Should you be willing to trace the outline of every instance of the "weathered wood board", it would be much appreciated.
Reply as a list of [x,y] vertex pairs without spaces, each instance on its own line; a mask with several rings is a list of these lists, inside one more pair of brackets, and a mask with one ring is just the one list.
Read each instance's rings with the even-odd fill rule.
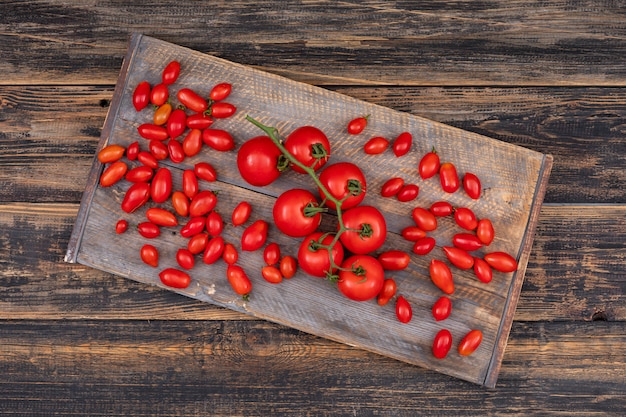
[[[206,265],[199,259],[191,273],[193,280],[187,290],[171,290],[190,297],[238,311],[490,387],[495,386],[523,279],[536,225],[552,163],[550,156],[322,89],[256,70],[145,36],[133,35],[124,61],[98,149],[110,143],[129,144],[137,140],[147,149],[147,142],[138,135],[135,127],[152,119],[151,109],[136,112],[130,100],[135,86],[142,80],[157,82],[165,65],[174,58],[182,64],[181,76],[172,88],[190,87],[206,95],[214,84],[227,81],[234,86],[229,101],[238,107],[236,116],[216,122],[213,127],[230,131],[238,145],[263,132],[244,119],[248,115],[286,134],[299,125],[312,124],[326,132],[333,146],[330,162],[356,161],[366,174],[368,192],[363,204],[376,205],[386,216],[389,234],[383,249],[402,249],[410,252],[411,246],[398,233],[412,222],[410,211],[417,206],[427,207],[444,198],[457,207],[470,207],[480,217],[490,217],[496,230],[496,239],[488,249],[476,251],[477,256],[496,249],[515,254],[519,263],[518,271],[508,274],[496,273],[491,284],[480,283],[471,272],[454,269],[456,288],[452,315],[444,322],[434,322],[429,309],[441,293],[430,281],[427,266],[433,257],[445,259],[440,247],[451,244],[452,235],[459,231],[450,218],[441,219],[438,229],[430,234],[437,239],[437,247],[427,256],[414,255],[408,269],[393,274],[401,294],[412,303],[414,318],[408,325],[396,321],[393,302],[382,308],[375,302],[355,302],[345,299],[332,283],[300,273],[278,285],[266,283],[259,274],[263,263],[261,251],[240,253],[239,264],[246,269],[255,287],[247,303],[232,291],[225,277],[225,264]],[[139,258],[139,248],[146,242],[132,226],[143,220],[146,207],[129,216],[119,206],[129,183],[124,181],[105,189],[97,184],[103,166],[95,159],[66,255],[67,262],[76,262],[148,284],[162,286],[157,274],[161,269],[176,265],[174,253],[187,242],[171,227],[151,242],[162,252],[158,270],[145,265]],[[235,168],[236,152],[205,151],[176,165],[163,161],[173,172],[175,186],[180,186],[181,172],[201,160],[211,163],[218,171],[218,182],[201,184],[202,188],[220,192],[217,209],[226,220],[238,202],[248,199],[254,207],[251,221],[259,218],[270,219],[273,200],[285,189],[297,187],[315,190],[310,178],[289,171],[269,187],[255,188],[245,183]],[[460,173],[472,171],[481,178],[484,193],[478,201],[472,200],[462,191],[445,196],[436,177],[422,182],[417,173],[418,160],[434,146],[443,160],[454,162]],[[463,358],[453,350],[444,360],[435,359],[430,352],[433,336],[442,328],[450,329],[455,345],[470,328],[482,329],[484,340],[475,354]],[[415,139],[411,153],[398,159],[389,151],[376,157],[363,154],[362,145],[373,136],[393,138],[403,131],[410,131]],[[407,204],[378,196],[383,182],[395,175],[420,185],[419,199]],[[300,240],[286,237],[270,224],[269,241],[278,241],[285,254],[295,255]],[[345,126],[354,116],[370,114],[367,132],[357,136],[347,135]],[[244,228],[227,225],[223,234],[226,241],[237,243]],[[119,218],[127,218],[132,228],[126,234],[116,235],[113,227]],[[326,215],[327,227],[332,227],[332,215]]]

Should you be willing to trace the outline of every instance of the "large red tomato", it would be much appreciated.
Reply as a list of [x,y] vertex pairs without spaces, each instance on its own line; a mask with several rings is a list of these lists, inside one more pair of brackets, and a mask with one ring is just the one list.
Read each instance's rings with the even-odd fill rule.
[[372,252],[381,247],[385,240],[387,230],[385,218],[379,210],[372,206],[358,206],[345,211],[342,216],[345,228],[349,229],[340,235],[340,240],[346,249],[355,254],[364,254]]
[[320,209],[315,197],[310,191],[303,189],[291,189],[286,191],[278,197],[274,204],[273,211],[273,218],[276,225],[284,234],[293,237],[303,237],[315,232],[321,221]]
[[245,142],[240,148],[237,155],[237,165],[242,178],[250,184],[256,186],[265,186],[270,184],[280,176],[279,161],[282,156],[282,152],[272,141],[270,137],[266,136],[257,136]]
[[[330,154],[330,144],[328,139],[324,133],[319,129],[313,126],[303,126],[294,130],[286,139],[283,146],[300,162],[306,166],[317,170],[325,164]],[[292,169],[297,172],[302,173],[307,172],[295,164],[292,164]]]
[[[324,245],[329,245],[335,237],[331,235],[327,235],[322,239],[323,232],[315,232],[303,239],[298,252],[298,262],[301,268],[307,273],[313,276],[320,277],[326,277],[331,268],[331,265],[328,250],[325,248],[316,248],[320,243]],[[335,265],[341,265],[344,257],[344,252],[343,247],[340,242],[336,242],[331,251]]]
[[360,301],[366,301],[376,297],[382,289],[384,281],[384,271],[382,266],[376,258],[368,255],[354,255],[343,261],[342,268],[339,273],[338,287],[341,293],[351,300]]
[[[346,209],[354,207],[361,203],[365,197],[366,187],[366,182],[364,174],[359,167],[352,163],[346,162],[339,162],[326,167],[320,174],[319,179],[322,184],[335,199],[339,200],[346,199],[342,201],[341,208]],[[327,200],[326,205],[332,209],[336,209],[336,205],[332,200]],[[323,190],[320,188],[320,194],[323,199],[327,197]]]

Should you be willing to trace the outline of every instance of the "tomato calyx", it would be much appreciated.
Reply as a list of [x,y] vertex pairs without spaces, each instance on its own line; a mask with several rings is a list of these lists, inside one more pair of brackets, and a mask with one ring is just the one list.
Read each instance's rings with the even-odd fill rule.
[[303,209],[303,213],[305,217],[314,217],[318,214],[327,212],[328,210],[326,207],[320,206],[316,204],[313,202],[309,202]]

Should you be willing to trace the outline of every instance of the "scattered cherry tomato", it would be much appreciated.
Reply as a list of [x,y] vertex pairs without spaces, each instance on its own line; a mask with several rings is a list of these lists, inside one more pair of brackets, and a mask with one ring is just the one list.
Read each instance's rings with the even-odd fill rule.
[[151,222],[159,226],[168,227],[173,227],[178,225],[178,221],[175,215],[171,212],[166,209],[159,207],[150,207],[146,212],[146,218]]
[[441,296],[434,304],[432,307],[432,315],[436,321],[441,321],[446,319],[450,316],[452,307],[452,303],[449,297],[445,296]]
[[474,257],[464,250],[456,247],[444,246],[443,249],[446,256],[451,263],[455,266],[460,269],[466,270],[472,268],[474,264]]
[[419,189],[418,185],[414,184],[405,184],[399,191],[396,196],[397,200],[401,202],[408,202],[416,199],[419,193]]
[[128,146],[126,150],[126,156],[128,160],[133,161],[137,159],[140,149],[139,142],[135,141]]
[[275,266],[268,265],[263,266],[261,271],[262,273],[262,277],[268,282],[276,284],[282,282],[283,278],[282,273],[281,275],[280,269]]
[[479,199],[481,192],[481,184],[479,178],[474,174],[470,173],[466,173],[463,177],[463,186],[466,193],[473,199]]
[[474,260],[474,265],[473,269],[476,276],[480,281],[484,283],[488,283],[492,281],[493,276],[493,272],[491,268],[487,262],[480,258],[476,257]]
[[197,177],[194,171],[190,169],[183,170],[182,179],[182,188],[185,195],[191,200],[199,191],[199,186]]
[[160,273],[159,276],[162,283],[170,287],[182,289],[186,288],[190,285],[191,277],[186,273],[177,269],[173,268],[167,268]]
[[182,237],[189,238],[194,236],[204,231],[206,224],[206,220],[207,220],[205,216],[196,216],[198,217],[193,217],[181,228],[180,233]]
[[353,134],[354,135],[359,134],[364,130],[367,125],[369,115],[362,117],[358,117],[350,121],[347,126],[347,130],[349,134]]
[[190,202],[186,195],[181,191],[177,191],[172,192],[171,198],[172,206],[177,214],[183,217],[187,217],[189,214],[189,210]]
[[452,274],[449,268],[445,263],[441,261],[436,259],[432,259],[430,263],[429,270],[431,279],[435,286],[442,290],[445,294],[452,294],[454,291],[454,283],[453,279]]
[[226,99],[230,95],[232,88],[231,84],[224,82],[215,85],[210,91],[209,98],[214,101],[220,101]]
[[153,169],[157,169],[159,167],[159,163],[158,161],[150,152],[146,151],[140,151],[137,155],[137,160],[142,164]]
[[172,112],[172,107],[170,103],[165,103],[157,108],[153,116],[153,124],[159,126],[165,125],[167,122]]
[[278,264],[281,258],[281,253],[280,246],[276,242],[272,242],[265,247],[263,256],[264,260],[267,265],[273,265]]
[[158,267],[159,259],[159,253],[157,249],[152,245],[148,244],[144,244],[140,250],[140,256],[143,262],[153,267]]
[[458,190],[460,185],[458,175],[455,166],[451,163],[446,162],[446,163],[441,164],[439,171],[440,181],[443,190],[448,193],[453,193]]
[[169,155],[170,160],[175,163],[179,164],[179,163],[183,162],[186,156],[183,149],[182,144],[178,140],[174,139],[170,139],[167,143],[167,148]]
[[411,214],[413,219],[418,227],[426,232],[433,231],[437,228],[437,220],[435,216],[428,210],[421,207],[417,207],[413,209]]
[[378,136],[372,138],[365,143],[364,148],[364,153],[371,155],[381,154],[388,148],[390,143],[387,139],[383,137]]
[[[323,131],[313,126],[301,126],[292,131],[287,137],[284,143],[285,149],[297,160],[303,165],[316,171],[325,165],[330,155],[330,143]],[[292,164],[291,166],[294,171],[303,174],[307,172],[298,165]]]
[[397,318],[400,322],[405,324],[410,322],[412,318],[412,308],[409,302],[401,295],[396,299],[396,304],[395,309]]
[[194,165],[194,172],[198,178],[208,182],[213,182],[217,180],[217,175],[215,170],[212,165],[206,162],[199,162]]
[[210,105],[210,115],[215,118],[218,119],[226,118],[230,117],[235,114],[237,109],[233,104],[224,102],[216,102]]
[[164,202],[170,197],[172,189],[172,178],[171,171],[167,168],[164,167],[157,170],[151,182],[151,197],[154,202],[159,204]]
[[458,233],[453,236],[452,242],[455,247],[462,249],[469,252],[475,251],[483,246],[482,242],[478,238],[476,235],[468,233]]
[[423,238],[427,235],[425,231],[416,226],[409,226],[404,228],[401,232],[402,237],[406,240],[410,241],[415,242]]
[[457,225],[464,229],[472,231],[476,229],[478,225],[478,221],[473,211],[468,208],[463,207],[454,209],[454,218]]
[[103,187],[110,187],[116,183],[124,177],[128,169],[127,163],[121,161],[114,162],[105,169],[100,177],[100,185]]
[[290,256],[284,256],[281,260],[279,265],[279,269],[282,275],[286,279],[291,279],[295,274],[297,267],[296,261],[294,257]]
[[232,218],[231,218],[233,226],[239,226],[245,223],[249,218],[251,214],[252,210],[252,206],[246,201],[241,201],[235,208],[232,213]]
[[121,204],[121,209],[127,213],[131,213],[133,212],[145,204],[150,198],[150,190],[151,188],[149,183],[136,183],[132,184],[126,192],[123,200]]
[[403,178],[397,177],[393,177],[395,178],[391,178],[384,183],[381,189],[381,196],[388,198],[388,197],[392,197],[398,194],[401,189],[403,188],[405,183]]
[[246,273],[243,268],[237,265],[228,265],[226,272],[227,278],[233,290],[238,294],[244,296],[244,299],[247,299],[248,294],[252,291],[252,284]]
[[452,205],[448,202],[444,201],[440,201],[433,203],[429,209],[429,211],[438,217],[444,217],[448,216],[452,214],[454,210]]
[[515,271],[519,268],[517,262],[510,254],[503,252],[490,252],[492,253],[485,254],[483,258],[492,268],[498,271],[506,273]]
[[188,241],[187,248],[192,254],[196,255],[203,252],[205,250],[209,240],[209,237],[207,233],[198,233],[190,238]]
[[101,149],[98,153],[97,158],[103,164],[115,162],[119,160],[123,157],[126,150],[123,146],[116,144],[110,144]]
[[199,154],[202,149],[203,144],[202,131],[194,128],[189,131],[185,136],[182,143],[182,148],[184,153],[187,157],[191,157]]
[[442,359],[446,357],[450,350],[452,345],[452,336],[449,330],[445,329],[441,329],[436,335],[433,341],[432,350],[433,355],[438,359]]
[[176,258],[178,265],[182,268],[187,270],[192,269],[195,265],[195,258],[193,254],[189,250],[185,248],[179,248],[176,254]]
[[188,116],[186,120],[186,124],[188,128],[192,129],[196,129],[203,130],[209,127],[214,123],[214,119],[210,116],[203,113],[197,113]]
[[380,292],[383,286],[384,278],[384,271],[382,266],[377,259],[369,255],[354,255],[344,260],[339,271],[339,279],[337,283],[339,291],[348,298],[355,301],[367,301],[377,296]]
[[163,84],[168,85],[173,84],[177,79],[180,73],[181,67],[179,61],[172,61],[167,64],[162,73],[162,80]]
[[241,239],[241,249],[244,251],[254,251],[260,248],[265,244],[267,237],[268,227],[268,223],[263,220],[257,220],[246,228],[243,233]]
[[490,245],[494,239],[495,233],[492,222],[488,219],[485,218],[478,221],[476,231],[476,235],[481,242],[486,246]]
[[231,265],[235,264],[237,262],[238,258],[238,252],[236,248],[233,244],[229,243],[224,244],[224,249],[222,253],[222,258],[226,264]]
[[116,225],[115,229],[117,234],[123,234],[128,228],[128,221],[124,219],[120,219],[116,224]]
[[402,132],[394,141],[392,147],[395,156],[400,157],[406,155],[410,150],[412,145],[413,139],[412,135],[408,132]]
[[151,93],[150,95],[151,86],[147,81],[143,81],[138,84],[133,93],[132,100],[134,108],[135,106],[136,111],[140,111],[144,109],[149,104]]
[[183,134],[186,129],[186,119],[187,117],[185,111],[181,109],[174,109],[168,119],[166,129],[169,137],[174,139]]
[[169,97],[169,91],[167,85],[161,83],[153,87],[150,93],[150,102],[157,107],[162,105],[166,103]]
[[182,88],[177,92],[177,97],[181,104],[192,111],[198,113],[202,113],[206,111],[209,107],[207,101],[191,89],[187,88]]
[[207,264],[212,264],[221,258],[225,245],[224,239],[220,235],[209,240],[203,255],[203,262]]
[[377,258],[385,270],[402,270],[407,268],[410,262],[410,256],[406,252],[399,250],[391,250],[379,254]]
[[436,244],[436,240],[430,236],[426,236],[420,239],[416,240],[412,249],[413,253],[420,255],[425,255],[431,252]]
[[196,194],[193,198],[190,203],[189,210],[189,216],[194,217],[204,216],[215,208],[218,200],[216,194],[209,190],[202,190]]
[[138,132],[140,136],[146,139],[150,140],[165,141],[169,136],[167,129],[164,127],[153,124],[147,123],[143,123],[138,128]]
[[149,145],[149,152],[153,155],[155,159],[159,161],[167,159],[169,156],[169,151],[167,147],[164,142],[157,140],[150,140]]
[[440,168],[440,159],[437,153],[433,147],[432,151],[425,154],[420,161],[418,167],[418,171],[422,179],[427,179],[432,177],[438,173]]
[[377,297],[377,301],[378,305],[383,306],[387,304],[396,293],[397,289],[397,284],[393,278],[389,278],[384,280],[382,288]]
[[458,350],[459,354],[463,356],[467,356],[471,354],[478,348],[481,343],[483,338],[483,333],[479,330],[475,329],[469,331],[462,339],[458,346]]
[[153,239],[160,236],[160,228],[156,224],[149,222],[143,222],[138,224],[137,228],[141,236],[148,239]]
[[215,211],[211,211],[207,216],[206,227],[209,235],[213,236],[217,236],[221,234],[224,226],[222,217],[219,213]]

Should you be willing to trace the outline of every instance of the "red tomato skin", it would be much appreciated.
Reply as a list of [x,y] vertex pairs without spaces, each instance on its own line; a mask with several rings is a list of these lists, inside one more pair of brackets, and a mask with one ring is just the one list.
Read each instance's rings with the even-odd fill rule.
[[268,136],[257,136],[247,141],[239,148],[237,156],[237,166],[241,176],[245,181],[254,186],[265,186],[270,184],[276,180],[280,175],[278,167],[279,157],[283,156],[281,151]]
[[391,271],[402,270],[407,268],[410,262],[410,256],[406,252],[399,250],[392,250],[381,253],[377,258],[385,270]]
[[445,263],[441,261],[436,259],[432,259],[429,268],[430,276],[433,284],[443,291],[444,293],[449,295],[454,293],[454,284],[452,274],[449,268]]
[[150,92],[151,88],[150,84],[146,81],[141,81],[136,87],[133,93],[132,100],[134,108],[139,112],[145,108],[149,104],[150,100]]
[[140,151],[137,155],[137,160],[143,165],[149,167],[153,169],[158,169],[159,167],[159,163],[158,161],[150,152],[146,151]]
[[452,303],[449,297],[445,296],[441,296],[433,305],[431,310],[433,317],[436,321],[442,321],[446,319],[450,316],[452,308]]
[[429,210],[434,215],[438,217],[445,217],[451,215],[454,211],[453,206],[448,202],[444,201],[440,201],[432,204]]
[[151,182],[151,196],[152,200],[156,203],[163,203],[170,197],[172,189],[172,178],[170,170],[167,168],[160,168],[156,173],[153,178]]
[[280,246],[276,242],[272,242],[265,247],[263,255],[264,260],[267,265],[273,265],[278,264],[281,258],[281,253]]
[[158,237],[160,234],[160,230],[159,226],[155,224],[148,221],[149,222],[143,222],[138,224],[137,228],[140,235],[147,239],[152,239]]
[[116,234],[121,234],[125,233],[128,228],[128,221],[124,219],[120,219],[116,224],[115,231],[116,229]]
[[303,237],[312,233],[317,229],[321,222],[321,213],[316,213],[312,216],[305,215],[305,209],[310,205],[318,207],[318,203],[315,196],[310,191],[303,189],[293,188],[282,193],[276,200],[273,207],[273,218],[274,222],[280,231],[285,234],[292,237]]
[[415,242],[427,236],[426,232],[416,226],[409,226],[404,228],[401,232],[402,237],[406,240],[409,241]]
[[347,126],[347,130],[349,134],[356,135],[362,133],[365,128],[367,125],[368,120],[368,116],[364,116],[366,117],[358,117],[353,119],[349,122]]
[[412,135],[408,132],[402,132],[394,141],[392,147],[395,156],[400,157],[405,155],[411,150],[413,139]]
[[408,202],[413,200],[417,198],[419,194],[419,189],[418,185],[414,184],[405,184],[396,195],[398,201],[403,202]]
[[224,239],[220,235],[209,240],[203,255],[203,262],[207,264],[211,264],[215,263],[219,259],[220,259],[223,253],[225,245]]
[[[330,151],[330,143],[323,131],[313,126],[302,126],[297,128],[288,135],[284,143],[285,149],[297,160],[307,167],[311,167],[316,171],[326,164]],[[313,146],[322,146],[325,155],[318,159],[313,152]],[[303,174],[307,173],[302,168],[292,163],[291,167],[294,171]]]
[[97,155],[97,159],[103,164],[115,162],[119,160],[123,157],[126,150],[123,146],[116,144],[110,144],[100,150]]
[[188,217],[189,213],[189,208],[190,202],[183,192],[178,190],[173,192],[171,196],[172,206],[177,214],[182,217]]
[[183,149],[182,144],[178,141],[174,139],[170,139],[167,143],[167,147],[169,155],[171,161],[178,164],[183,162],[186,156]]
[[184,269],[188,270],[192,269],[195,265],[195,260],[194,256],[188,249],[184,248],[179,248],[176,254],[176,259],[179,266]]
[[461,341],[458,346],[458,351],[461,356],[467,356],[471,354],[478,348],[482,341],[483,335],[481,331],[476,329],[472,329],[466,334]]
[[133,161],[137,159],[138,154],[140,150],[139,142],[135,141],[128,146],[126,150],[126,156],[128,160]]
[[282,275],[285,279],[289,279],[294,276],[297,268],[297,264],[295,258],[291,256],[284,256],[281,260],[279,264],[279,269]]
[[451,348],[452,344],[452,336],[449,330],[445,329],[441,329],[436,335],[433,341],[432,352],[435,357],[439,359],[444,359],[448,354]]
[[259,219],[246,228],[243,233],[241,239],[241,249],[244,251],[255,251],[261,248],[265,243],[267,238],[268,228],[268,224],[266,221]]
[[220,214],[215,211],[213,211],[208,214],[206,223],[206,227],[209,235],[214,236],[219,236],[222,232],[224,227],[223,220]]
[[208,128],[202,132],[202,139],[205,144],[213,149],[218,151],[223,152],[229,151],[235,148],[235,144],[234,139],[230,133],[224,130]]
[[483,259],[494,269],[500,272],[507,273],[516,271],[518,267],[517,261],[510,255],[504,252],[492,252],[484,255]]
[[[335,271],[330,271],[331,266],[329,257],[328,250],[324,248],[317,249],[316,251],[311,250],[310,246],[312,241],[318,242],[322,236],[323,232],[314,232],[302,240],[298,253],[298,263],[303,271],[311,276],[325,278],[328,272],[334,273]],[[333,247],[331,252],[335,265],[341,265],[344,258],[344,250],[339,240]],[[328,235],[320,242],[325,245],[329,245],[333,240],[333,236]]]
[[441,186],[443,190],[447,193],[454,193],[459,189],[460,185],[458,176],[456,168],[452,163],[444,163],[440,165],[439,173]]
[[418,171],[421,178],[425,180],[430,178],[434,176],[439,172],[440,166],[440,159],[438,155],[434,149],[433,151],[427,153],[423,156],[418,165]]
[[225,82],[214,85],[210,92],[209,98],[214,101],[220,101],[226,99],[230,94],[232,90],[232,84]]
[[178,221],[175,215],[171,212],[166,209],[159,207],[152,207],[147,210],[146,215],[147,219],[151,222],[159,226],[168,227],[174,227],[178,225]]
[[265,265],[267,266],[262,267],[262,277],[268,282],[275,284],[282,282],[283,278],[282,274],[280,271],[280,269],[275,266],[269,265]]
[[168,130],[164,127],[148,123],[145,123],[140,125],[137,129],[140,136],[146,139],[150,140],[154,140],[163,141],[169,138]]
[[173,84],[177,79],[180,73],[181,67],[179,61],[172,61],[167,64],[162,73],[162,80],[163,84],[168,85]]
[[377,301],[378,305],[383,306],[387,304],[395,295],[397,291],[397,284],[393,278],[389,278],[384,280],[382,289],[377,296]]
[[202,137],[202,130],[193,128],[189,131],[183,140],[182,145],[182,149],[186,157],[191,157],[199,154],[202,149],[203,142]]
[[159,161],[167,159],[169,156],[169,151],[167,147],[164,142],[157,140],[150,140],[149,145],[149,152],[153,155],[155,159]]
[[126,192],[123,200],[121,204],[121,209],[127,213],[131,213],[144,205],[150,198],[150,184],[146,183],[136,183],[132,184]]
[[167,85],[161,83],[156,85],[152,89],[150,93],[150,102],[155,106],[159,107],[166,103],[169,97],[169,91]]
[[[339,272],[339,278],[337,285],[340,292],[349,299],[356,301],[367,301],[376,297],[380,292],[383,286],[384,278],[384,271],[381,264],[374,257],[367,255],[354,255],[342,261],[342,268]],[[350,268],[362,267],[365,271],[365,275],[361,276],[355,274]]]
[[224,249],[222,253],[222,258],[224,262],[228,265],[232,265],[236,263],[238,259],[238,252],[234,245],[230,243],[226,243],[224,247]]
[[186,124],[189,129],[194,129],[203,130],[210,127],[214,123],[214,119],[210,116],[203,113],[197,113],[188,116],[186,120]]
[[164,270],[159,274],[161,282],[167,286],[175,288],[183,289],[189,286],[191,281],[191,277],[186,273],[177,269],[173,268],[168,268]]
[[471,252],[481,248],[483,245],[476,235],[468,233],[458,233],[453,236],[452,242],[455,247],[462,249],[466,251]]
[[109,187],[115,184],[124,177],[127,172],[128,168],[127,164],[122,161],[115,161],[105,169],[100,177],[100,185],[103,187]]
[[474,257],[464,250],[454,247],[444,246],[443,249],[446,256],[451,263],[455,266],[460,269],[465,270],[471,269],[474,265]]
[[243,268],[237,265],[228,265],[226,273],[228,280],[233,290],[238,294],[243,296],[247,296],[251,292],[252,288],[252,284],[249,278]]
[[231,219],[233,226],[239,226],[245,223],[249,218],[251,214],[252,210],[252,206],[246,201],[241,201],[235,208],[232,213]]
[[148,244],[144,244],[140,250],[140,256],[143,262],[150,266],[154,267],[154,268],[158,267],[159,259],[159,253],[156,247],[152,245]]
[[472,231],[476,229],[478,225],[478,221],[473,211],[468,208],[462,207],[454,210],[454,217],[456,224],[462,228],[467,230]]
[[194,172],[198,178],[208,182],[213,182],[217,180],[217,174],[213,166],[206,162],[199,162],[194,165]]
[[216,194],[211,191],[207,190],[199,191],[190,202],[189,213],[190,217],[197,217],[206,215],[216,207],[218,200]]
[[194,170],[188,169],[183,171],[182,180],[182,188],[184,193],[189,199],[193,199],[193,198],[199,191],[199,187],[198,180],[196,176]]
[[181,103],[187,108],[196,113],[202,113],[206,111],[209,107],[207,101],[191,89],[187,88],[182,88],[177,92],[177,97]]
[[190,238],[200,233],[202,233],[206,226],[206,217],[202,216],[193,217],[181,228],[180,233],[182,237],[186,238]]
[[426,255],[432,251],[436,244],[436,240],[430,236],[426,236],[416,241],[415,242],[412,251],[416,254],[421,256]]
[[170,138],[174,139],[181,135],[186,129],[186,113],[181,109],[176,109],[172,111],[167,123],[166,129]]
[[418,227],[426,232],[433,231],[437,228],[437,220],[435,216],[429,211],[421,207],[417,207],[412,210],[412,217]]
[[[367,188],[365,176],[358,166],[349,162],[339,162],[326,167],[321,173],[319,177],[320,181],[331,195],[338,200],[340,200],[349,195],[341,204],[341,208],[345,210],[356,206],[362,202],[365,197]],[[351,181],[356,184],[360,184],[360,194],[357,190],[351,195],[348,185]],[[330,209],[337,209],[335,202],[327,199],[326,204]],[[326,193],[320,187],[319,192],[322,199],[327,197]]]
[[[386,221],[382,213],[376,208],[372,206],[360,205],[344,211],[342,217],[344,225],[348,230],[344,231],[340,236],[340,240],[344,248],[357,255],[364,254],[375,251],[381,247],[385,241],[387,233],[387,228]],[[361,233],[366,227],[367,224],[369,227],[369,236]]]
[[398,177],[394,177],[386,181],[381,188],[381,196],[387,198],[391,197],[396,196],[403,187],[405,183],[403,178]]
[[235,106],[230,103],[222,102],[217,102],[210,105],[211,111],[211,116],[217,119],[228,118],[235,114],[237,109]]
[[389,147],[390,141],[383,137],[378,136],[372,138],[366,142],[363,148],[365,153],[371,155],[376,155],[385,152],[388,147]]
[[468,196],[473,199],[479,199],[481,194],[481,183],[479,179],[475,174],[471,173],[466,173],[463,177],[463,187]]
[[412,318],[412,309],[410,304],[404,297],[400,295],[396,301],[396,316],[398,320],[402,323],[406,324],[410,322]]
[[188,241],[187,248],[192,254],[196,255],[201,253],[205,250],[209,240],[208,234],[204,233],[198,233],[190,238]]
[[476,276],[480,281],[484,283],[488,283],[492,281],[493,276],[493,272],[491,268],[487,262],[480,258],[476,257],[474,260],[474,265],[473,269]]
[[478,221],[476,231],[476,235],[481,242],[486,246],[489,246],[493,241],[495,237],[495,233],[492,222],[488,219],[485,218]]

